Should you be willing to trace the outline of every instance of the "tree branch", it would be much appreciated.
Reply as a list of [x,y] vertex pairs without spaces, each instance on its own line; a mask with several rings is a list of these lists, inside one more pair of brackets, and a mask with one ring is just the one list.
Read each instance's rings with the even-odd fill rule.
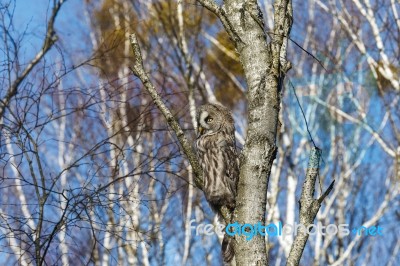
[[29,63],[22,73],[22,74],[18,76],[8,89],[7,93],[4,98],[0,100],[0,121],[3,116],[5,111],[8,106],[11,100],[18,92],[18,88],[21,83],[29,74],[32,70],[39,62],[50,49],[54,44],[57,40],[57,37],[54,28],[55,19],[61,7],[65,0],[60,0],[57,2],[55,2],[50,19],[49,20],[47,26],[46,36],[41,49],[36,55],[33,60]]
[[241,38],[236,31],[234,27],[230,21],[225,13],[224,9],[219,6],[214,0],[197,0],[201,5],[216,15],[220,20],[230,37],[235,43],[238,42],[244,43],[243,42]]
[[177,121],[163,101],[161,97],[150,80],[147,74],[144,69],[142,56],[138,42],[135,33],[131,33],[130,38],[131,45],[134,55],[134,64],[131,69],[134,74],[140,79],[145,88],[151,96],[155,104],[161,112],[166,119],[168,124],[173,130],[177,136],[178,140],[182,147],[184,152],[188,158],[191,165],[196,176],[194,180],[196,186],[202,189],[203,185],[202,171],[198,161],[197,156],[192,146]]
[[314,199],[315,186],[317,178],[319,174],[319,163],[321,155],[321,151],[317,148],[313,148],[310,155],[305,180],[303,185],[301,197],[299,202],[300,208],[300,224],[304,226],[299,227],[296,237],[292,245],[286,265],[291,266],[299,265],[300,260],[309,236],[308,232],[305,231],[307,227],[312,224],[321,206],[322,202],[331,191],[333,188],[335,180],[331,183],[327,190],[322,194],[320,198]]

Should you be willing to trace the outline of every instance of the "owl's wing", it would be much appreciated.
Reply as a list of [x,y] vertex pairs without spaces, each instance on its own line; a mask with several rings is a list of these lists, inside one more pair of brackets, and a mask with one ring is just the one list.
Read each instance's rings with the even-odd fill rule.
[[227,139],[229,140],[224,140],[220,142],[219,143],[219,147],[220,145],[222,152],[223,150],[224,161],[226,165],[225,169],[225,173],[226,175],[234,185],[236,191],[236,185],[239,175],[238,158],[234,139]]

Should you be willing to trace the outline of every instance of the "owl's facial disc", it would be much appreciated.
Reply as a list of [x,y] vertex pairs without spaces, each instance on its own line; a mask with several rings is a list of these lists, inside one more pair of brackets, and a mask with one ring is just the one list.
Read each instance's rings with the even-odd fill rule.
[[198,123],[198,130],[197,128],[198,134],[199,136],[203,135],[203,134],[210,129],[210,125],[208,123],[213,120],[212,119],[207,111],[203,111],[200,115]]

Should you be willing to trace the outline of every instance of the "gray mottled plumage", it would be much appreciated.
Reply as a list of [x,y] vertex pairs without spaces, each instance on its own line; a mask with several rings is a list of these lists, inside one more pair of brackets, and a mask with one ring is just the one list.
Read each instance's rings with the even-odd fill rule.
[[[239,175],[238,158],[236,150],[234,121],[230,112],[226,107],[218,104],[206,104],[199,108],[197,114],[197,121],[198,125],[196,146],[199,160],[203,170],[204,185],[203,189],[207,200],[214,211],[218,212],[221,206],[226,206],[233,211],[236,202],[237,186]],[[230,238],[225,235],[222,246],[224,261],[229,262],[234,256]]]

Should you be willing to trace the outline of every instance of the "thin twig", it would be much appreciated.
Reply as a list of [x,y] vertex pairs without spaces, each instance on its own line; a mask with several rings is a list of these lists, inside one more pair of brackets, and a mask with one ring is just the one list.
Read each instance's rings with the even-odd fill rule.
[[0,119],[3,117],[5,110],[8,106],[12,98],[16,96],[18,92],[18,87],[22,82],[29,74],[32,70],[40,61],[44,56],[47,53],[57,40],[57,37],[55,33],[54,27],[55,19],[62,5],[66,1],[61,0],[56,2],[52,10],[52,13],[48,22],[47,27],[46,36],[41,49],[34,58],[27,66],[22,73],[18,76],[16,78],[7,91],[7,93],[4,98],[0,100]]
[[300,103],[295,89],[294,86],[290,80],[291,79],[288,79],[289,83],[291,86],[297,102],[302,114],[303,118],[305,122],[306,128],[310,138],[310,140],[315,148],[317,148],[317,147],[314,141],[310,131],[309,128],[307,120],[305,116],[304,110],[303,109]]
[[[308,55],[310,56],[317,61],[322,68],[326,71],[327,71],[327,70],[319,59],[310,52],[309,52],[299,44],[291,38],[288,36],[282,36],[287,38],[297,46]],[[268,34],[279,35],[273,32],[267,31]]]

